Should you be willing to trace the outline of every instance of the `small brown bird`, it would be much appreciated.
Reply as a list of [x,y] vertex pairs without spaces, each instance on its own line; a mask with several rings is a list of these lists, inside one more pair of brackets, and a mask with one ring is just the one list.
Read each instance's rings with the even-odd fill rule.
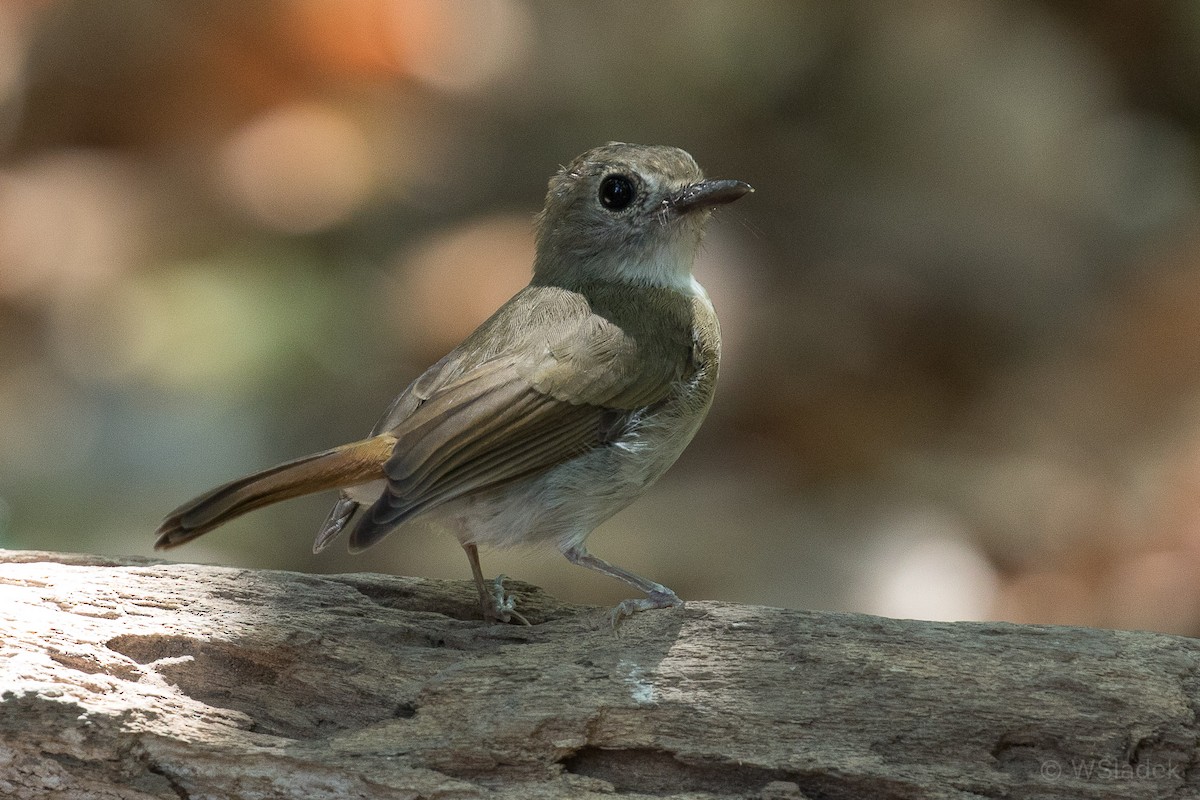
[[285,499],[336,488],[342,494],[314,541],[314,552],[322,550],[357,516],[348,539],[351,551],[361,551],[417,519],[451,529],[467,553],[485,617],[506,622],[517,614],[498,577],[490,591],[483,578],[476,545],[555,544],[569,561],[627,582],[647,596],[622,602],[613,610],[613,623],[638,611],[682,604],[673,590],[591,555],[583,544],[593,529],[641,495],[680,455],[709,411],[718,371],[721,338],[713,306],[691,271],[710,211],[753,190],[737,180],[706,180],[691,155],[674,147],[610,143],[584,153],[551,178],[543,212],[537,218],[536,255],[531,283],[399,395],[366,439],[291,461],[222,485],[174,510],[157,530],[157,549],[178,546],[242,514]]

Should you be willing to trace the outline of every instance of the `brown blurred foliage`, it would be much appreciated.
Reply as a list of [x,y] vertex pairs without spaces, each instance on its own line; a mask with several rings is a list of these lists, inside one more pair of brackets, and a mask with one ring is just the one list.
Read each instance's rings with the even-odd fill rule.
[[[1200,107],[1200,10],[1188,0],[1069,2],[562,2],[547,0],[187,0],[13,0],[0,6],[0,545],[145,554],[160,515],[213,482],[363,434],[395,393],[526,281],[532,250],[531,221],[552,170],[586,148],[612,139],[684,146],[713,174],[749,180],[758,193],[716,219],[698,272],[720,311],[728,346],[717,406],[693,447],[657,489],[594,536],[594,550],[675,587],[683,596],[933,617],[1081,623],[1200,633],[1200,212],[1196,181]],[[327,497],[265,510],[202,540],[178,557],[261,566],[467,576],[458,548],[444,536],[397,538],[361,557],[308,555]],[[488,555],[486,564],[577,600],[613,601],[623,589],[547,556]]]

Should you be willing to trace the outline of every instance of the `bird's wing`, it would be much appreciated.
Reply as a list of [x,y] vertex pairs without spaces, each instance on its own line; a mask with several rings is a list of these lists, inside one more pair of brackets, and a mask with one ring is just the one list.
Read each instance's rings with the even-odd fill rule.
[[380,500],[363,516],[352,534],[351,549],[365,549],[406,519],[453,499],[524,478],[569,460],[610,440],[634,412],[662,400],[690,366],[691,343],[663,341],[663,336],[649,342],[593,311],[585,304],[572,304],[556,318],[531,328],[536,337],[465,369],[453,360],[470,361],[469,351],[457,351],[434,367],[410,388],[401,419],[388,431],[397,438],[394,454],[385,465],[389,485]]

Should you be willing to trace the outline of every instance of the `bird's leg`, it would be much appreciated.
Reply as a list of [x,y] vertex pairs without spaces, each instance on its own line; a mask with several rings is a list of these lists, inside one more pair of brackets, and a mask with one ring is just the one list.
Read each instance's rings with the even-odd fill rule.
[[618,579],[646,593],[646,598],[624,600],[615,607],[611,613],[611,620],[614,627],[618,626],[624,618],[645,610],[679,606],[683,605],[683,601],[669,588],[617,566],[589,553],[583,545],[576,545],[563,550],[563,554],[571,563],[588,568]]
[[469,560],[479,595],[482,612],[485,619],[490,621],[508,623],[515,617],[521,624],[530,625],[527,619],[515,610],[515,603],[512,597],[504,592],[503,585],[504,575],[497,575],[490,590],[486,586],[480,563],[477,546],[472,543],[462,545]]

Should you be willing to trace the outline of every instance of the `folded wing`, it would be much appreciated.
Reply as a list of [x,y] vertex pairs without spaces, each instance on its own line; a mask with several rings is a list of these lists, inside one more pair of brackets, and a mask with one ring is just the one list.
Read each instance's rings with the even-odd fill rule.
[[474,364],[464,371],[445,359],[418,380],[390,416],[397,423],[388,431],[397,438],[394,453],[383,468],[389,481],[383,496],[360,518],[351,535],[350,548],[357,551],[372,545],[401,523],[446,502],[530,477],[605,444],[639,410],[662,400],[689,367],[691,350],[682,342],[645,342],[583,306],[554,326],[539,326],[548,341],[530,343]]

